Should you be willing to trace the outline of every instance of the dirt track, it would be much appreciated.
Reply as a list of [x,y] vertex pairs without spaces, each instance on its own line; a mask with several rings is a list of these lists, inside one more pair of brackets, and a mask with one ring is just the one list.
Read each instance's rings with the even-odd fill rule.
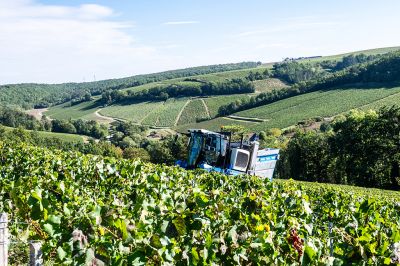
[[35,109],[27,110],[26,113],[30,115],[35,117],[36,119],[40,120],[42,117],[44,112],[48,111],[48,108],[43,108],[39,109]]
[[99,113],[102,110],[100,109],[99,109],[94,113],[96,117],[98,122],[109,123],[111,123],[115,121],[115,119],[111,117],[104,116]]

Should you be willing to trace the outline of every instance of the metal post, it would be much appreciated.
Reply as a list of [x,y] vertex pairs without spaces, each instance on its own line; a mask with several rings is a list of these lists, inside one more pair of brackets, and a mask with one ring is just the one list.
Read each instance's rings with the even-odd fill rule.
[[32,266],[42,266],[43,264],[42,252],[41,247],[42,247],[42,243],[37,241],[30,241],[29,245],[30,247],[30,258],[29,265]]
[[8,242],[9,244],[8,235],[8,215],[5,213],[1,213],[0,216],[0,266],[7,266],[8,264]]
[[331,222],[329,222],[329,234],[330,254],[331,258],[333,255],[333,240],[332,235],[333,223]]

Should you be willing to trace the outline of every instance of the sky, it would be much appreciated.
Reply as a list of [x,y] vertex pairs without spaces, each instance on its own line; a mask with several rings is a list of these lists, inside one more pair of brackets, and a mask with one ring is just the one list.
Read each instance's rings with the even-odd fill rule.
[[28,82],[45,83],[80,82],[122,77],[194,66],[249,61],[275,62],[287,57],[327,55],[379,47],[400,46],[400,15],[400,0],[339,0],[331,1],[309,0],[108,0],[0,0],[0,84],[24,83]]

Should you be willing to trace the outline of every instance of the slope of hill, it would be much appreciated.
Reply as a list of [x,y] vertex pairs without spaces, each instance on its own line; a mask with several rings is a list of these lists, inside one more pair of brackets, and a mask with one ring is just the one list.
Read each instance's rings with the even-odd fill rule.
[[255,68],[260,63],[254,62],[240,62],[242,63],[223,64],[188,68],[168,71],[150,74],[138,75],[130,77],[91,82],[77,83],[51,84],[13,84],[0,86],[0,104],[14,105],[18,105],[27,109],[36,106],[46,107],[57,103],[61,103],[73,99],[79,99],[84,98],[86,94],[98,95],[107,90],[113,89],[121,89],[159,81],[183,77],[241,69]]
[[313,63],[320,62],[324,60],[339,60],[346,56],[353,55],[357,55],[361,54],[370,55],[384,54],[400,50],[400,46],[396,46],[392,47],[387,47],[370,49],[351,52],[335,55],[328,56],[324,56],[311,58],[307,58],[298,60],[300,62],[308,63]]
[[[89,137],[81,135],[73,134],[62,133],[43,131],[39,131],[25,130],[28,132],[35,132],[40,136],[46,138],[54,138],[67,142],[82,143],[88,139]],[[11,127],[2,126],[6,131],[11,131],[15,129]]]
[[[307,95],[302,97],[296,95],[316,90],[322,90],[331,86],[338,80],[342,82],[338,88],[347,86],[346,83],[357,82],[354,78],[354,73],[347,70],[334,72],[333,78],[327,77],[317,81],[312,81],[298,85],[291,88],[279,79],[273,78],[252,81],[255,88],[255,93],[206,97],[200,100],[193,98],[168,99],[167,101],[149,101],[126,104],[114,104],[104,107],[94,100],[70,106],[65,104],[52,107],[45,114],[55,118],[68,118],[101,119],[95,115],[99,113],[104,116],[120,119],[146,125],[160,127],[175,127],[180,130],[189,127],[202,127],[213,129],[228,124],[241,124],[254,129],[259,129],[265,127],[278,127],[283,128],[295,124],[301,120],[307,119],[317,116],[331,116],[357,107],[368,106],[382,106],[385,102],[386,90],[369,90],[368,85],[362,84],[348,90],[346,95],[339,93],[333,93],[332,97],[338,101],[339,107],[329,106],[329,110],[322,112],[320,108],[311,108],[311,106],[318,107],[317,99],[307,103],[313,96],[320,93]],[[174,85],[192,87],[198,86],[205,82],[222,82],[236,78],[247,78],[252,73],[262,73],[270,66],[258,66],[260,67],[205,74],[159,81],[134,87],[121,89],[122,92],[135,92],[148,90],[155,87],[166,88]],[[304,97],[305,103],[296,108],[289,108],[295,115],[283,112],[284,108],[277,113],[272,116],[268,102],[257,108],[247,107],[243,109],[238,109],[239,113],[235,113],[228,117],[213,119],[209,121],[202,121],[211,118],[215,118],[220,108],[229,104],[239,107],[245,102],[250,102],[250,96],[259,97],[269,93],[276,94],[280,89],[284,93],[289,92],[287,101],[275,104],[278,106],[288,104]],[[390,52],[399,47],[391,47],[357,52],[334,56],[298,60],[306,62],[321,62],[321,60],[337,60],[351,54],[380,54]],[[354,104],[341,103],[341,97],[353,97]],[[362,66],[359,76],[367,76],[361,73],[366,68]],[[322,91],[321,95],[331,95],[327,92]],[[320,101],[328,101],[323,96]],[[300,106],[309,107],[302,110]],[[353,77],[347,80],[346,75]],[[321,102],[321,106],[325,106],[325,102]],[[291,96],[290,91],[296,92]],[[371,81],[367,79],[361,82]],[[395,102],[395,96],[391,102]]]
[[[180,126],[176,129],[180,131],[184,131],[189,128],[204,128],[212,130],[219,130],[221,126],[226,125],[237,124],[242,125],[252,131],[259,131],[271,128],[285,128],[296,124],[301,121],[317,117],[331,117],[341,113],[349,111],[356,108],[365,109],[378,109],[383,106],[391,105],[400,103],[400,87],[388,88],[382,88],[355,87],[324,91],[318,91],[304,94],[292,97],[266,105],[239,112],[232,116],[218,118],[207,121]],[[254,122],[254,118],[265,120],[265,122]],[[241,119],[236,119],[235,116],[241,117]]]
[[71,106],[69,102],[54,106],[49,109],[43,114],[50,117],[53,119],[79,119],[96,120],[95,113],[99,106],[94,100],[90,101],[81,103]]

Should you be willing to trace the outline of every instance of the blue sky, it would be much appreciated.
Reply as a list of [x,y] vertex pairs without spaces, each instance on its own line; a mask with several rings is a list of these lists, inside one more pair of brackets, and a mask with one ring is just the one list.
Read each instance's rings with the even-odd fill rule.
[[298,0],[269,1],[253,0],[200,0],[129,0],[108,1],[64,0],[0,0],[0,84],[26,82],[48,82],[87,81],[128,76],[138,74],[201,65],[245,61],[276,61],[286,57],[325,55],[372,48],[400,45],[399,22],[400,1],[396,0],[373,1],[369,0],[338,0],[334,1]]

